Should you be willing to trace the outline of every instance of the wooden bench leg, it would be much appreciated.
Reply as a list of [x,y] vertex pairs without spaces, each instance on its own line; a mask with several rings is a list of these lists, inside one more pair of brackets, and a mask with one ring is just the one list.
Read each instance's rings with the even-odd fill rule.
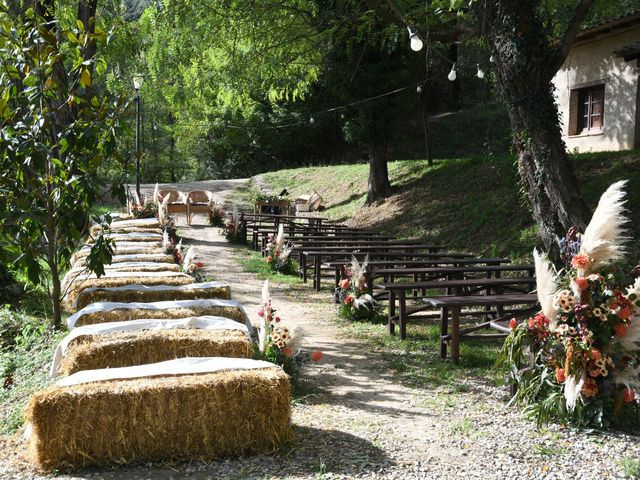
[[441,310],[440,327],[440,333],[441,337],[440,342],[440,359],[446,359],[447,353],[447,345],[445,339],[444,341],[444,336],[446,336],[448,331],[448,308],[443,306]]
[[302,273],[303,283],[307,283],[308,282],[308,278],[306,262],[306,255],[301,255],[300,260],[301,258],[300,266]]
[[460,307],[452,307],[451,315],[452,325],[451,344],[452,354],[452,358],[454,363],[458,363],[459,359],[459,350],[460,342],[459,329]]
[[321,258],[319,255],[315,257],[314,266],[314,273],[315,283],[314,281],[316,291],[320,291],[321,275]]
[[389,296],[388,319],[388,331],[391,336],[395,333],[395,325],[392,319],[395,315],[395,295],[392,289],[389,292]]
[[401,340],[406,340],[406,325],[407,321],[406,308],[406,290],[399,290],[399,312],[398,312],[400,331],[400,336]]

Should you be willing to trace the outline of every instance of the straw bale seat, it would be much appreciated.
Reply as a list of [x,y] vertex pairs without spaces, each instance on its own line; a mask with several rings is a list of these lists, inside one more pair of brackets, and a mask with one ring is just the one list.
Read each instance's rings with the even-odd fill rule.
[[52,364],[51,375],[70,375],[78,371],[131,366],[147,364],[185,357],[223,357],[250,358],[254,351],[246,325],[224,317],[204,316],[180,319],[160,320],[139,320],[91,325],[76,328],[63,339],[58,346]]
[[[128,255],[151,254],[166,254],[165,250],[159,242],[120,242],[115,244],[114,255]],[[91,250],[91,246],[88,245],[84,246],[73,254],[70,262],[74,264],[80,260],[85,259],[89,254]]]
[[254,453],[270,453],[292,440],[290,386],[288,376],[278,367],[270,363],[247,359],[211,358],[185,358],[148,365],[78,372],[33,395],[26,410],[27,428],[27,450],[30,460],[41,469],[76,469],[91,465],[109,465],[158,461],[199,459],[203,460]]
[[96,302],[151,302],[171,300],[212,299],[216,298],[223,299],[231,299],[230,285],[220,282],[205,282],[177,286],[167,285],[148,286],[136,284],[117,287],[91,288],[83,290],[77,297],[75,307],[79,309]]
[[[116,244],[123,242],[155,242],[160,243],[163,239],[163,235],[158,230],[153,232],[137,232],[115,233],[111,233],[107,235],[108,238],[116,242]],[[90,237],[87,242],[87,244],[92,244],[94,238]]]
[[75,274],[65,278],[63,282],[63,291],[68,291],[64,301],[66,308],[71,309],[76,302],[77,296],[83,291],[89,288],[110,287],[122,286],[135,284],[151,286],[158,285],[182,285],[194,283],[195,279],[191,276],[182,272],[164,271],[149,272],[139,271],[134,272],[128,271],[109,271],[99,278],[94,274]]
[[[146,263],[156,263],[175,264],[175,258],[173,255],[164,253],[144,253],[142,254],[133,254],[113,255],[111,265],[122,263],[131,263],[135,262],[137,263],[141,262]],[[76,260],[72,265],[73,268],[81,267],[86,265],[86,257],[84,257]]]
[[201,299],[197,300],[163,301],[146,303],[132,302],[99,302],[88,305],[67,319],[67,328],[72,329],[78,326],[109,322],[142,319],[172,319],[206,315],[226,317],[245,324],[251,332],[253,328],[244,309],[240,303],[231,300],[215,299]]

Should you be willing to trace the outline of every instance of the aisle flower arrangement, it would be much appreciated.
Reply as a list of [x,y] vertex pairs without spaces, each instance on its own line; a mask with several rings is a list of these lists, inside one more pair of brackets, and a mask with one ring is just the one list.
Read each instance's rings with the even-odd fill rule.
[[166,217],[161,220],[161,225],[160,227],[163,232],[163,244],[165,244],[165,249],[166,247],[167,240],[175,245],[179,243],[181,239],[177,232],[177,229],[175,221],[172,217]]
[[286,274],[297,274],[298,268],[296,262],[292,259],[290,255],[294,247],[293,243],[285,242],[284,226],[280,223],[277,236],[269,234],[265,251],[265,260],[271,271]]
[[295,379],[299,366],[307,360],[318,361],[323,357],[322,351],[314,351],[309,354],[305,354],[300,347],[302,340],[302,332],[300,328],[292,326],[284,320],[273,306],[269,291],[268,279],[263,283],[261,306],[258,315],[260,319],[258,331],[258,348],[257,357],[281,366],[288,375]]
[[625,217],[623,182],[616,182],[603,194],[590,222],[583,234],[573,227],[560,243],[566,267],[557,273],[545,257],[534,250],[537,290],[541,310],[537,315],[518,325],[514,318],[511,322],[511,330],[498,360],[510,368],[510,381],[518,387],[513,401],[521,406],[541,424],[554,420],[581,426],[600,428],[612,427],[629,429],[640,427],[640,405],[638,399],[640,388],[640,278],[625,277],[614,263],[624,258],[626,239],[623,225],[629,220]]
[[211,226],[218,227],[225,227],[225,221],[224,223],[225,213],[222,204],[215,203],[210,206],[209,215],[209,222]]
[[341,274],[341,279],[336,292],[336,297],[339,304],[339,314],[344,318],[351,320],[380,320],[382,316],[382,306],[367,292],[366,271],[368,264],[368,255],[361,265],[356,258],[352,257],[351,265],[343,268]]
[[205,266],[203,262],[197,261],[196,258],[195,250],[193,247],[189,247],[189,248],[184,256],[182,264],[182,271],[194,277],[197,282],[203,282],[204,280],[202,270]]
[[232,243],[241,244],[246,244],[246,227],[243,226],[236,206],[234,207],[231,220],[228,222],[223,230],[223,234],[228,242]]
[[173,255],[175,263],[181,265],[183,262],[183,249],[182,240],[180,239],[176,242],[177,237],[173,238],[172,237],[168,230],[163,230],[163,244],[164,252],[169,255]]
[[133,217],[137,219],[148,218],[155,218],[158,214],[158,210],[157,205],[152,201],[146,199],[144,203],[132,203],[130,206],[131,213]]

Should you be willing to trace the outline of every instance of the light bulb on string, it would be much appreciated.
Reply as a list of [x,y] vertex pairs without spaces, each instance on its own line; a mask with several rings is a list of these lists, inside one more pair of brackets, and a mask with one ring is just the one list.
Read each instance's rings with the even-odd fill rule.
[[449,81],[455,81],[457,77],[456,69],[456,65],[455,62],[452,66],[451,70],[448,75],[447,77]]
[[311,116],[309,120],[310,125],[311,124],[314,124],[315,122],[315,121],[314,117]]
[[495,59],[493,55],[491,55],[489,59],[489,62],[494,63],[495,61]]
[[482,69],[478,63],[477,68],[477,76],[479,79],[483,79],[485,75],[484,71]]
[[423,89],[421,85],[418,85],[416,89],[417,94],[418,93],[422,93]]
[[343,121],[345,119],[345,115],[346,114],[342,113],[341,112],[340,117]]
[[420,51],[423,47],[423,42],[418,34],[417,28],[414,26],[406,26],[409,32],[410,40],[410,48],[416,52]]

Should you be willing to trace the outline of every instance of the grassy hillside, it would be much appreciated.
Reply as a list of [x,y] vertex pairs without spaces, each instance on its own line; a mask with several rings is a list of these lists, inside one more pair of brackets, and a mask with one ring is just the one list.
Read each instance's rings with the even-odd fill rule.
[[[370,227],[402,237],[419,238],[448,245],[452,248],[487,255],[505,255],[516,259],[529,258],[531,250],[539,241],[536,228],[519,188],[517,173],[513,157],[474,158],[436,160],[433,167],[428,167],[425,161],[394,161],[389,164],[390,176],[395,192],[386,202],[370,207],[364,207],[368,170],[367,164],[358,164],[290,169],[264,174],[264,180],[275,192],[287,187],[293,197],[316,190],[323,196],[327,216],[353,225]],[[612,181],[628,179],[628,201],[634,238],[640,238],[640,158],[638,151],[576,155],[572,157],[584,196],[591,207],[595,206],[600,195]],[[640,248],[640,243],[635,239],[632,247],[636,259]]]

